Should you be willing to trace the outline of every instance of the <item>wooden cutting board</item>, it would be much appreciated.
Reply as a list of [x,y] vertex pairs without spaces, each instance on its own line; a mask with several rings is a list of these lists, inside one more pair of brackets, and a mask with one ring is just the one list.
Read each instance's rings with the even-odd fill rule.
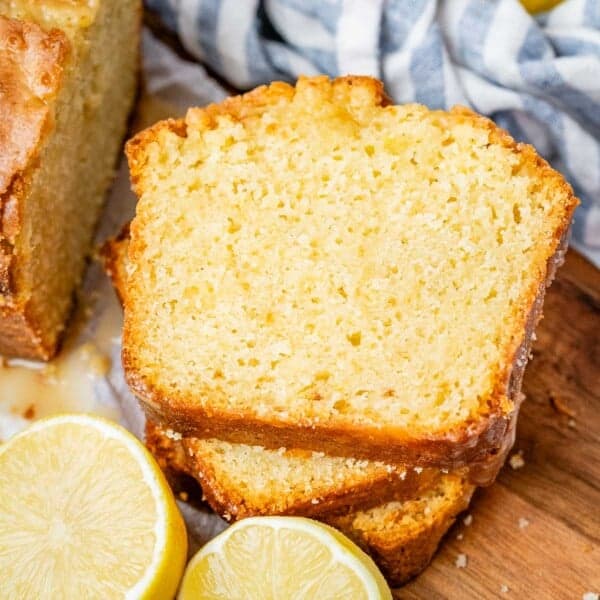
[[[416,579],[395,593],[395,597],[405,599],[474,599],[501,598],[580,599],[586,591],[600,593],[600,272],[576,252],[570,251],[546,297],[543,320],[538,327],[532,360],[526,371],[523,391],[527,395],[518,420],[517,439],[512,453],[521,452],[525,464],[517,470],[506,464],[494,486],[476,492],[468,513],[472,518],[471,525],[465,525],[463,516],[451,530],[430,567]],[[455,563],[460,553],[467,557],[466,568],[458,568]]]

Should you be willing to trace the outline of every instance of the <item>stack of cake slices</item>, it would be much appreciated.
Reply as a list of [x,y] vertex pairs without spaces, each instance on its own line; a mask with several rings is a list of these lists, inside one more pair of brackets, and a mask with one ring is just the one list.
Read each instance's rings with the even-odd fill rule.
[[570,221],[577,202],[569,185],[528,146],[519,144],[488,120],[464,108],[436,112],[417,105],[393,106],[378,81],[365,77],[301,78],[294,87],[280,82],[202,109],[190,109],[184,119],[163,121],[137,135],[127,145],[133,187],[139,199],[135,218],[123,235],[104,246],[106,266],[124,305],[123,364],[128,382],[148,416],[147,444],[169,472],[195,477],[212,508],[228,521],[255,515],[305,515],[337,527],[371,554],[393,586],[422,571],[457,514],[465,509],[476,486],[491,484],[514,440],[521,382],[534,328],[540,318],[544,294],[564,253]]

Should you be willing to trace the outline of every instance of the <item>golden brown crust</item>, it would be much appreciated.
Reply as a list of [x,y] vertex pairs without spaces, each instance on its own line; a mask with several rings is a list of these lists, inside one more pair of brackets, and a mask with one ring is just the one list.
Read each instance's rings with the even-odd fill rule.
[[53,349],[44,344],[40,329],[28,314],[27,307],[16,303],[8,303],[0,307],[0,356],[17,356],[30,359],[36,359],[49,360],[53,354]]
[[21,203],[28,186],[29,179],[46,137],[53,128],[53,117],[51,103],[62,83],[64,69],[70,53],[70,45],[65,35],[56,28],[47,32],[34,23],[28,23],[0,16],[0,250],[0,354],[48,359],[53,349],[45,347],[36,323],[31,319],[25,303],[19,298],[15,277],[15,243],[21,227]]
[[199,484],[188,472],[184,449],[180,442],[171,439],[164,434],[162,430],[151,422],[147,421],[145,429],[145,437],[144,442],[164,473],[167,480],[177,497],[193,504],[202,504],[206,506],[203,501],[203,494]]
[[[0,142],[2,146],[0,157],[0,196],[4,195],[17,177],[21,177],[39,150],[41,141],[52,124],[51,109],[48,102],[56,96],[62,80],[64,66],[69,52],[69,43],[64,33],[56,29],[46,32],[37,25],[0,16],[0,80],[2,84],[0,99]],[[10,233],[3,230],[5,235],[11,237]]]
[[108,239],[100,248],[100,255],[104,270],[110,279],[121,303],[123,306],[126,287],[126,264],[124,259],[126,256],[127,248],[129,244],[129,223],[126,223],[122,228],[116,237]]
[[[140,386],[138,380],[128,372],[127,380],[130,387],[139,399],[148,417],[185,436],[207,438],[215,437],[232,442],[263,446],[276,449],[282,446],[321,451],[331,455],[355,457],[394,463],[403,463],[426,467],[458,468],[486,460],[489,454],[496,455],[509,428],[509,418],[499,414],[493,414],[475,423],[441,434],[413,438],[403,429],[380,429],[364,426],[342,427],[322,422],[318,424],[296,422],[293,427],[258,419],[252,414],[223,415],[216,411],[210,413],[203,407],[186,402],[184,398],[174,399]],[[123,364],[127,365],[128,353],[123,349]]]
[[[324,451],[330,454],[351,456],[424,466],[437,466],[453,469],[469,465],[474,480],[481,484],[490,483],[500,466],[513,432],[518,406],[520,377],[512,376],[523,349],[528,347],[531,332],[527,326],[543,292],[553,275],[553,257],[548,255],[559,251],[561,240],[565,238],[577,201],[569,184],[527,145],[517,143],[490,120],[462,107],[455,107],[451,112],[454,118],[488,131],[490,143],[502,145],[521,157],[520,168],[534,172],[539,183],[544,181],[562,194],[562,202],[555,205],[554,228],[548,254],[536,258],[534,284],[513,308],[514,334],[505,351],[506,359],[494,379],[493,391],[479,414],[454,429],[417,435],[404,429],[340,425],[334,421],[304,422],[264,417],[248,412],[223,413],[206,403],[202,407],[197,401],[198,396],[219,395],[216,390],[197,390],[194,397],[174,396],[157,381],[143,375],[136,361],[134,333],[127,318],[124,332],[123,363],[127,381],[150,417],[185,435],[199,437],[217,437],[231,441],[276,448],[282,445]],[[137,195],[143,194],[143,174],[148,146],[158,141],[165,130],[184,137],[189,126],[208,128],[217,126],[219,115],[226,115],[234,119],[251,119],[263,105],[287,99],[295,92],[288,84],[276,83],[203,109],[189,109],[186,119],[159,123],[135,137],[126,148]],[[386,101],[380,83],[368,78],[339,78],[330,83],[326,76],[312,79],[303,79],[301,83],[338,93],[354,85],[364,87],[374,105],[384,105]],[[134,219],[129,259],[135,261],[143,250],[143,241],[138,233],[143,226],[143,216]],[[448,119],[448,113],[433,110],[431,118]]]
[[172,439],[158,426],[151,421],[147,420],[145,428],[145,442],[147,446],[151,451],[163,471],[171,469],[176,473],[188,473],[188,468],[185,450],[181,442]]

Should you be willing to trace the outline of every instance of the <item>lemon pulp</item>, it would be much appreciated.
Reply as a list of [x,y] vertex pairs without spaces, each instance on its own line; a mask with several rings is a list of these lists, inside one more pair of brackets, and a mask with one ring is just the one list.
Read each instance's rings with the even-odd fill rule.
[[383,577],[371,559],[354,544],[334,529],[312,520],[298,517],[256,517],[242,520],[230,527],[203,547],[189,563],[182,584],[178,600],[209,599],[279,600],[288,598],[303,599],[316,598],[323,600],[343,598],[362,599],[389,599],[391,594]]
[[4,598],[166,598],[174,596],[185,562],[187,543],[184,524],[162,473],[143,445],[124,429],[105,420],[85,415],[64,415],[39,421],[27,430],[0,447],[0,568]]

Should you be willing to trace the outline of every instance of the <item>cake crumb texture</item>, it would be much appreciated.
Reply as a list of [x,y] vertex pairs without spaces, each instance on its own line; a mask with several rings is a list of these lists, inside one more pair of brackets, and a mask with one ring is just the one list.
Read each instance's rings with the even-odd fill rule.
[[[512,371],[525,365],[521,347],[536,298],[543,293],[548,264],[567,229],[576,201],[568,184],[527,146],[519,145],[489,121],[461,107],[449,112],[431,111],[419,105],[389,106],[378,81],[350,76],[334,80],[318,77],[299,80],[295,88],[280,82],[203,109],[191,109],[184,120],[162,122],[129,141],[127,151],[139,204],[132,225],[127,299],[125,303],[124,364],[129,383],[160,421],[168,409],[200,431],[220,421],[216,436],[251,435],[269,424],[271,438],[302,428],[356,436],[356,453],[380,432],[390,435],[392,450],[411,440],[446,436],[449,446],[460,447],[461,436],[485,436],[485,420],[509,415],[514,407],[509,384]],[[301,434],[290,445],[324,438]],[[227,427],[227,421],[237,420],[239,427]]]

